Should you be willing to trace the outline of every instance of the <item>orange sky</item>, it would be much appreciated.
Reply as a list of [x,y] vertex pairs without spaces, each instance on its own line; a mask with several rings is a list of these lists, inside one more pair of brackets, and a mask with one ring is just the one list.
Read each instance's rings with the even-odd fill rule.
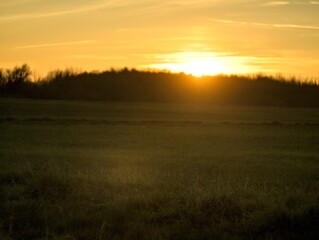
[[0,68],[10,68],[21,63],[28,63],[32,69],[41,74],[53,69],[71,67],[84,70],[102,70],[114,67],[156,68],[177,71],[185,71],[196,75],[222,73],[247,73],[262,72],[274,74],[278,73],[301,76],[319,76],[319,1],[300,1],[204,0],[92,0],[0,0],[0,27],[1,31],[0,46]]

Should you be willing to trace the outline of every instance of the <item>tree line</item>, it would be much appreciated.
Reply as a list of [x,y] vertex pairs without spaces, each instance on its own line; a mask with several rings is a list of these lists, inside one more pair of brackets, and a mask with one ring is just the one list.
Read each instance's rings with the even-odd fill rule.
[[270,76],[259,74],[253,76],[231,75],[224,75],[197,77],[183,73],[174,73],[163,71],[145,71],[125,68],[116,70],[112,69],[100,72],[77,72],[70,69],[49,72],[47,76],[35,81],[30,79],[32,72],[26,63],[21,66],[17,66],[12,69],[0,69],[0,97],[18,97],[40,99],[86,100],[117,101],[156,102],[193,103],[222,104],[300,107],[319,107],[319,86],[317,82],[313,81],[300,81],[295,78],[288,79],[280,76]]

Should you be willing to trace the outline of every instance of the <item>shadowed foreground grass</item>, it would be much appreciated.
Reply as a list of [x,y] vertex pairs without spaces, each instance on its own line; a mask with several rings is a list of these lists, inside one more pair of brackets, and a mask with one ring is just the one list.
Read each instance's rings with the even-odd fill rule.
[[203,239],[319,239],[319,209],[319,127],[319,114],[317,110],[308,109],[212,107],[181,105],[139,104],[119,104],[14,100],[0,100],[1,115],[0,184],[0,239]]

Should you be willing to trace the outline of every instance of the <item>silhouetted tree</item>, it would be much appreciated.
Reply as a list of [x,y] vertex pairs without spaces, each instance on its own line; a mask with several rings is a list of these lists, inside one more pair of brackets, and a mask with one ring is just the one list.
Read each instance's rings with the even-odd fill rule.
[[1,70],[0,68],[0,94],[1,94],[0,96],[3,96],[5,93],[5,88],[7,83],[6,80],[5,73],[2,68]]
[[7,71],[7,75],[8,83],[12,83],[19,84],[27,81],[30,80],[31,71],[29,66],[26,64],[24,64],[20,67],[17,66],[13,68],[13,70],[8,69]]
[[5,74],[2,68],[0,68],[0,87],[4,86],[6,83],[6,79]]
[[281,76],[276,77],[259,74],[252,76],[229,75],[208,76],[198,79],[193,76],[182,73],[178,73],[146,71],[126,68],[116,70],[112,69],[108,71],[98,72],[81,72],[70,69],[53,71],[40,81],[36,82],[29,81],[31,72],[29,67],[25,64],[11,70],[1,71],[0,79],[1,95],[5,96],[9,95],[23,97],[55,99],[92,100],[115,101],[172,102],[219,104],[254,105],[304,107],[319,107],[319,86],[317,82],[303,82],[296,79],[297,78],[286,79]]
[[11,95],[15,95],[15,94],[19,95],[23,95],[23,94],[26,90],[28,83],[30,80],[31,71],[29,66],[27,64],[23,64],[21,67],[17,66],[12,69],[7,69],[6,72],[6,90],[7,94]]

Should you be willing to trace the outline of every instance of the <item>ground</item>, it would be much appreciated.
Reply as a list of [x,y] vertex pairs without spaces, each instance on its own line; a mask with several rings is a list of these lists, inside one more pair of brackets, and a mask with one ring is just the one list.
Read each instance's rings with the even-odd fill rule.
[[319,210],[319,109],[309,109],[168,104],[58,101],[15,99],[0,99],[0,238],[5,239],[306,239],[319,239]]

